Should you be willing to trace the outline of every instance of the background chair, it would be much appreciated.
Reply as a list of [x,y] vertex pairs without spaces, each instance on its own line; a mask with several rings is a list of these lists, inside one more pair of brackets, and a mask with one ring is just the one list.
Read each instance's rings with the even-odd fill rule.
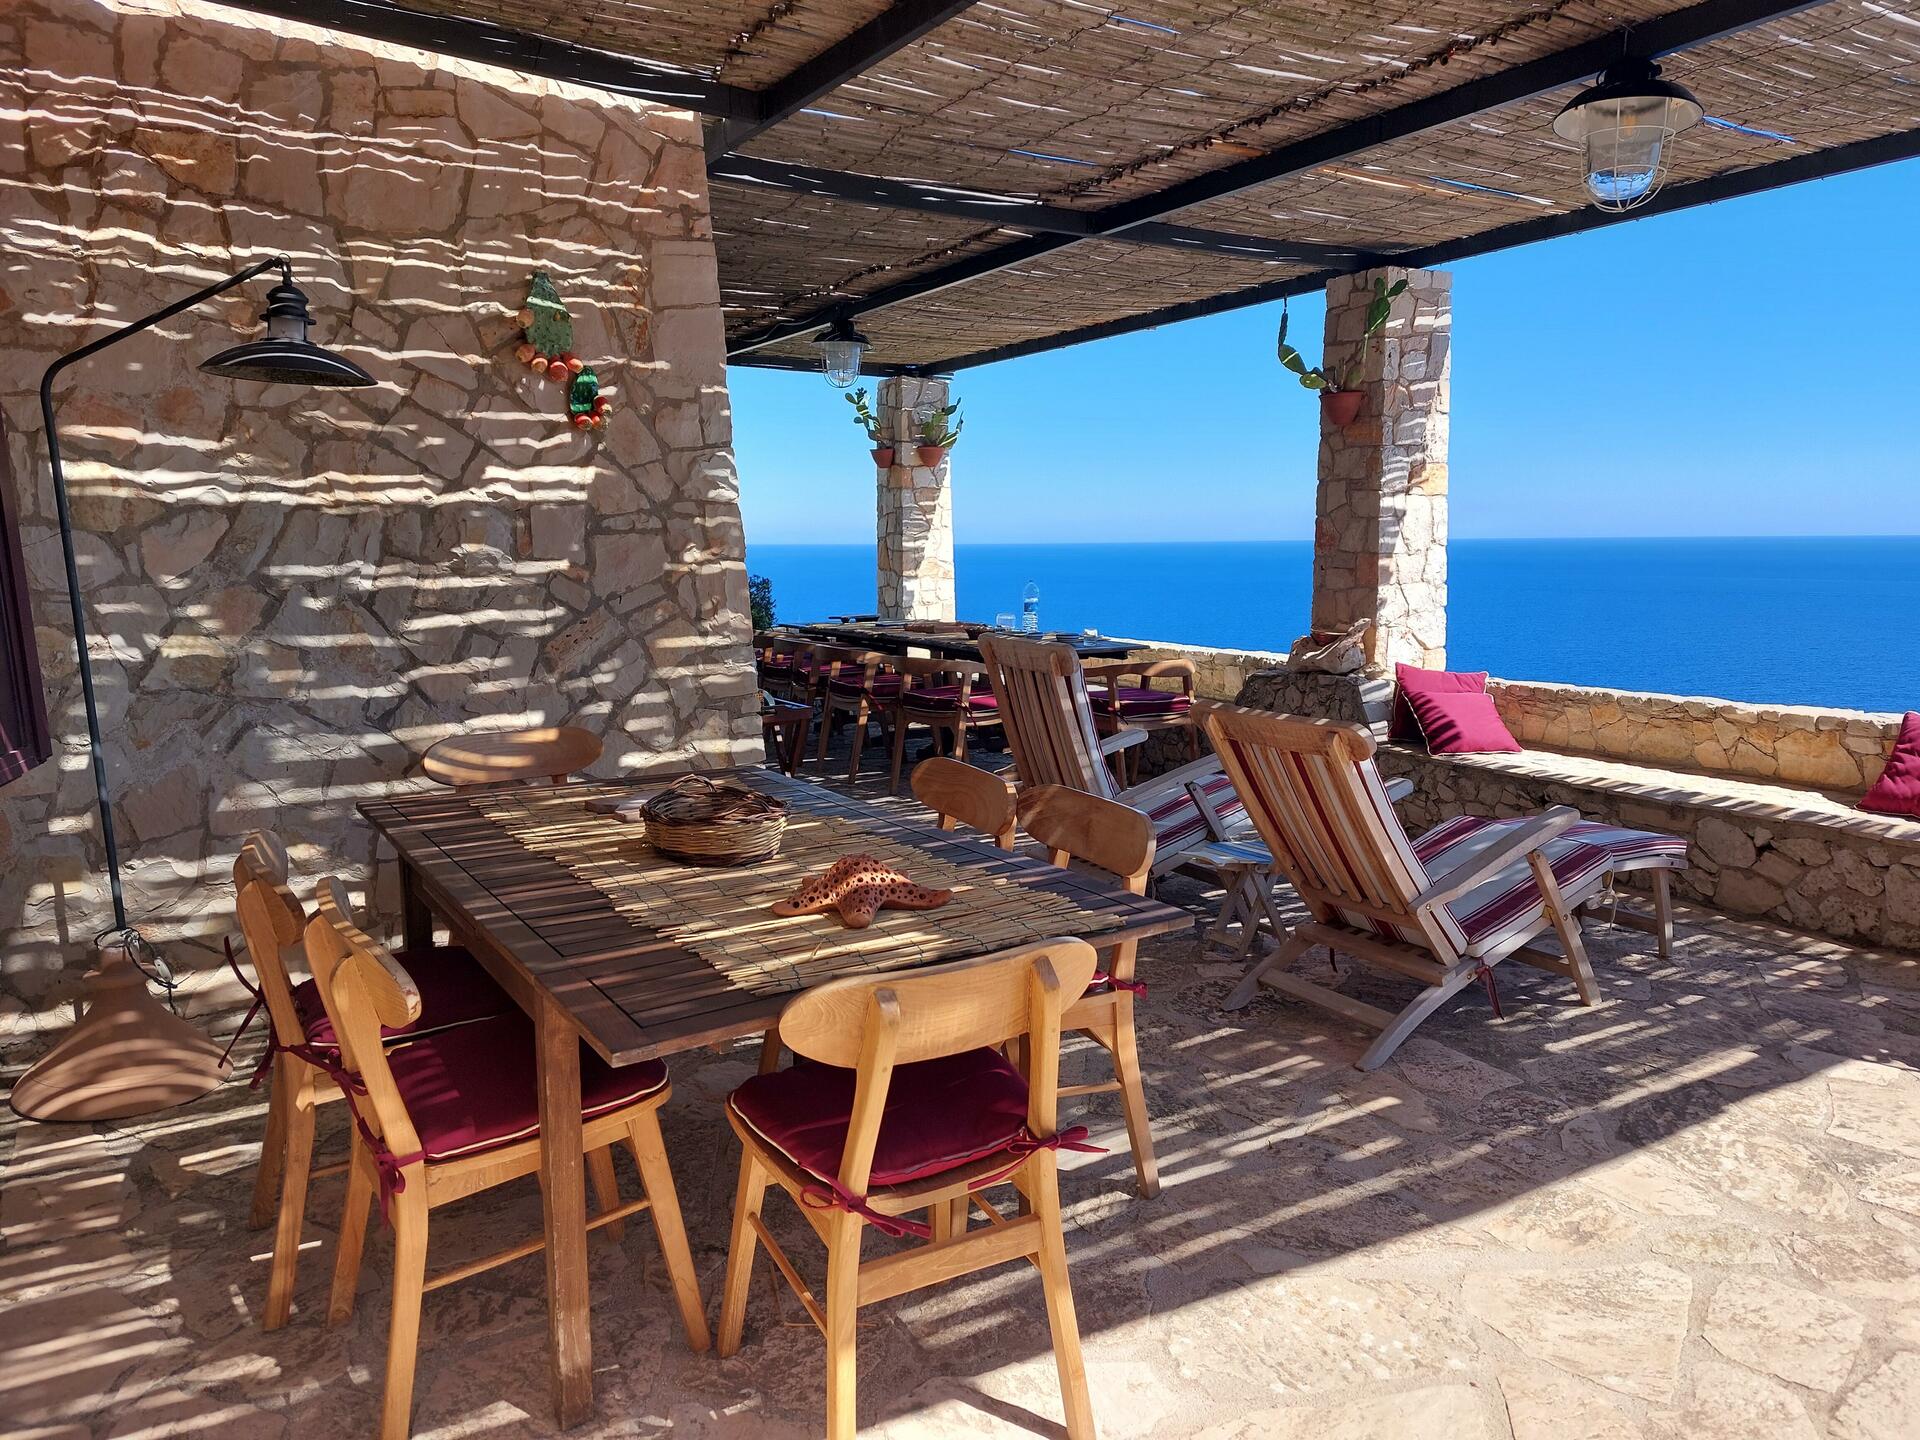
[[931,730],[937,751],[942,736],[950,736],[953,757],[965,762],[969,733],[973,728],[999,724],[997,703],[987,683],[985,666],[975,662],[935,658],[901,657],[893,660],[892,669],[900,678],[900,685],[891,703],[892,751],[890,794],[899,790],[908,728],[918,724]]
[[1013,786],[1000,776],[948,757],[931,757],[917,765],[910,776],[913,794],[937,816],[940,829],[952,830],[957,822],[987,834],[1000,849],[1010,850],[1014,847],[1017,825],[1015,792]]
[[[1191,659],[1173,658],[1132,662],[1115,662],[1085,667],[1096,726],[1104,737],[1130,725],[1149,734],[1181,730],[1186,733],[1189,761],[1201,759],[1200,731],[1191,714],[1196,670]],[[1123,749],[1116,756],[1123,766],[1122,784],[1133,784],[1138,752]],[[1176,680],[1177,688],[1154,687],[1152,680]]]
[[[1580,818],[1568,807],[1555,807],[1512,829],[1475,831],[1424,861],[1396,818],[1372,758],[1375,742],[1363,728],[1201,701],[1195,708],[1274,860],[1310,911],[1310,921],[1289,927],[1264,886],[1259,896],[1284,944],[1251,967],[1225,1001],[1230,1010],[1247,1004],[1263,983],[1382,1032],[1357,1063],[1363,1071],[1379,1067],[1417,1026],[1463,987],[1483,982],[1498,1013],[1493,967],[1509,957],[1573,979],[1583,1004],[1596,1004],[1599,996],[1581,938],[1578,908],[1605,886],[1610,863],[1606,852],[1564,835]],[[1396,1015],[1291,974],[1286,968],[1316,944],[1422,982],[1424,990]],[[1551,927],[1562,949],[1555,955],[1532,942]]]
[[848,772],[849,781],[856,780],[869,722],[878,716],[884,724],[891,713],[891,703],[901,690],[902,680],[890,667],[894,657],[870,650],[816,648],[816,665],[824,660],[831,668],[822,691],[822,721],[816,760],[824,766],[837,714],[851,715],[853,721]]
[[[1119,1092],[1141,1194],[1151,1199],[1160,1189],[1137,1048],[1134,1011],[1135,999],[1145,992],[1134,976],[1138,941],[1128,941],[1101,950],[1105,967],[1063,1017],[1063,1029],[1088,1035],[1109,1053],[1114,1071],[1113,1080],[1061,1087],[1060,1096]],[[1150,824],[1144,815],[1124,805],[1054,785],[1027,790],[1018,800],[1019,822],[1026,832],[1048,849],[1051,863],[1063,867],[1077,861],[1105,872],[1134,894],[1145,894],[1155,849]]]
[[445,738],[430,748],[422,759],[422,771],[435,781],[455,787],[511,781],[547,780],[557,784],[594,764],[603,752],[602,741],[590,732],[572,725],[507,731],[487,731]]
[[[755,1076],[730,1096],[726,1111],[743,1150],[719,1332],[719,1354],[729,1357],[740,1346],[756,1248],[762,1244],[826,1339],[828,1440],[851,1440],[855,1433],[857,1308],[1024,1257],[1041,1271],[1070,1440],[1092,1440],[1094,1428],[1068,1273],[1054,1151],[1082,1134],[1056,1132],[1060,1023],[1094,975],[1095,953],[1081,941],[1059,939],[972,961],[882,976],[845,978],[797,996],[781,1014],[779,1038],[810,1063]],[[769,1181],[786,1191],[827,1248],[825,1305],[809,1291],[761,1216]],[[862,1262],[859,1245],[868,1225],[932,1242]],[[1017,1186],[1028,1212],[1003,1216],[980,1192],[1004,1180]],[[1024,1076],[996,1048],[1017,1037],[1029,1062]],[[976,1205],[991,1223],[969,1231],[966,1215]]]

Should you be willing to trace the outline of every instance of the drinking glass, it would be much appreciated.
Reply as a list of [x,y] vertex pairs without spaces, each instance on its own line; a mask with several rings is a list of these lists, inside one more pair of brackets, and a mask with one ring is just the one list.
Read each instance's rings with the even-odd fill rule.
[[996,631],[1005,632],[1013,632],[1016,627],[1015,615],[1011,612],[1001,612],[996,614],[993,627]]

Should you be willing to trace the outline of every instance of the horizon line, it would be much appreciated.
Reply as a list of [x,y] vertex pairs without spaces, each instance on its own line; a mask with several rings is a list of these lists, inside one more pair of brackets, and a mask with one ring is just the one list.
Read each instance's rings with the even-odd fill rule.
[[[1539,542],[1628,543],[1683,541],[1920,540],[1920,532],[1903,532],[1894,534],[1876,533],[1764,534],[1609,536],[1578,535],[1452,536],[1449,543],[1516,543]],[[991,540],[981,541],[955,539],[955,547],[994,546],[1049,548],[1087,548],[1106,545],[1208,545],[1313,544],[1312,537],[1265,537],[1250,539],[1137,539],[1026,541]],[[774,544],[800,548],[862,547],[878,543],[872,540],[778,540],[757,542],[749,539],[746,544]]]

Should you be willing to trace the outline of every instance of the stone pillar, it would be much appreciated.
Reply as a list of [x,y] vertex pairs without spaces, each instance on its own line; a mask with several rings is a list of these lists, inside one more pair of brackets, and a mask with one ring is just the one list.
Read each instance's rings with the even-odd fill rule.
[[948,383],[945,379],[900,377],[882,380],[875,410],[896,447],[895,464],[877,473],[877,611],[884,620],[951,620],[955,618],[955,583],[949,458],[932,468],[920,464],[916,451],[921,415],[948,403]]
[[[1447,588],[1447,472],[1450,371],[1451,276],[1447,273],[1386,267],[1337,278],[1327,286],[1325,356],[1364,397],[1358,416],[1344,428],[1321,414],[1311,628],[1316,633],[1341,632],[1360,619],[1373,622],[1368,654],[1370,668],[1385,671],[1395,662],[1444,667]],[[1390,286],[1403,277],[1408,282],[1383,329],[1362,349],[1365,316],[1378,278]]]

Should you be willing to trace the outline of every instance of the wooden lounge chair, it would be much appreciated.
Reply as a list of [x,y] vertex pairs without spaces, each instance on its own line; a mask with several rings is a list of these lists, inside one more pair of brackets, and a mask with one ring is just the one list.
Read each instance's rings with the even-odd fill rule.
[[[335,886],[323,883],[306,934],[307,949],[354,1088],[355,1132],[329,1310],[329,1323],[344,1321],[353,1310],[370,1207],[376,1202],[394,1230],[392,1303],[379,1440],[404,1440],[408,1436],[423,1293],[539,1252],[541,1240],[522,1242],[431,1276],[425,1271],[431,1210],[540,1170],[542,1148],[533,1028],[518,1014],[428,1036],[388,1051],[382,1033],[418,1019],[422,999],[408,971],[354,925]],[[656,1060],[613,1069],[588,1052],[582,1062],[584,1160],[601,1208],[588,1227],[616,1226],[634,1212],[650,1210],[689,1344],[698,1352],[710,1348],[710,1337],[658,1120],[671,1089],[665,1065]],[[616,1142],[630,1146],[645,1192],[640,1200],[619,1204],[610,1148]]]
[[[1068,1272],[1056,1170],[1056,1148],[1081,1143],[1085,1131],[1056,1131],[1061,1019],[1090,983],[1096,966],[1092,948],[1065,938],[968,961],[893,974],[837,980],[797,996],[780,1015],[778,1040],[811,1063],[763,1072],[737,1088],[725,1108],[743,1149],[718,1337],[718,1354],[731,1357],[741,1344],[755,1252],[762,1244],[826,1340],[828,1440],[852,1440],[855,1434],[857,1312],[860,1307],[1023,1259],[1036,1264],[1044,1291],[1070,1440],[1093,1440],[1094,1426]],[[761,1214],[769,1181],[785,1191],[826,1247],[824,1304],[809,1290]],[[861,1259],[861,1242],[868,1227],[930,1242]],[[983,1193],[1003,1181],[1018,1187],[1025,1213],[1001,1213]],[[1014,1039],[1027,1059],[1023,1074],[998,1049]],[[976,1206],[990,1223],[970,1230],[969,1215]]]
[[1104,737],[1097,732],[1084,670],[1077,652],[1068,644],[982,634],[977,641],[990,668],[999,710],[1022,788],[1056,784],[1121,803],[1149,816],[1156,845],[1152,873],[1159,875],[1187,863],[1192,850],[1215,838],[1193,792],[1207,796],[1228,835],[1245,828],[1245,811],[1216,757],[1206,757],[1127,789],[1118,784],[1108,762],[1114,753],[1147,740],[1147,731],[1127,725]]
[[951,830],[960,822],[987,835],[1003,851],[1014,848],[1017,826],[1016,797],[1013,787],[1000,776],[948,757],[933,757],[921,762],[912,772],[911,787],[916,798],[936,814],[940,829]]
[[[1611,863],[1606,851],[1565,835],[1580,819],[1570,807],[1556,807],[1515,826],[1476,828],[1439,851],[1410,840],[1394,813],[1372,758],[1374,739],[1361,727],[1201,701],[1195,709],[1264,842],[1310,913],[1308,922],[1288,927],[1265,886],[1259,896],[1283,942],[1273,954],[1256,961],[1225,1001],[1230,1010],[1247,1005],[1262,983],[1381,1032],[1357,1064],[1365,1071],[1380,1066],[1415,1028],[1459,990],[1481,982],[1498,1011],[1492,967],[1510,958],[1572,978],[1583,1005],[1597,1004],[1598,993],[1582,941],[1578,909],[1605,887]],[[1424,983],[1426,989],[1396,1015],[1292,974],[1286,968],[1317,944]],[[1534,943],[1550,928],[1560,944],[1556,954]]]
[[[1110,1053],[1114,1079],[1061,1087],[1062,1098],[1097,1093],[1119,1093],[1141,1194],[1151,1199],[1160,1189],[1137,1048],[1134,1018],[1135,999],[1145,990],[1134,978],[1138,941],[1126,941],[1102,953],[1102,970],[1062,1019],[1063,1029],[1086,1035]],[[1055,785],[1028,789],[1018,800],[1020,826],[1048,849],[1050,862],[1063,868],[1076,861],[1107,873],[1133,894],[1145,894],[1154,852],[1151,827],[1143,814],[1126,806]]]

